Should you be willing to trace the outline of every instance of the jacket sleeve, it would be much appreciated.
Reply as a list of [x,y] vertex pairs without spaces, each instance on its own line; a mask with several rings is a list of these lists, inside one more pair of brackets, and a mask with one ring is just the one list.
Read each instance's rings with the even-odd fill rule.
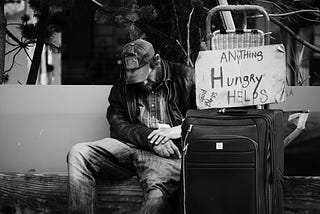
[[190,67],[185,68],[188,70],[187,80],[189,89],[188,88],[189,94],[188,100],[189,102],[188,110],[191,109],[197,109],[196,102],[196,96],[195,79],[195,72],[194,68]]
[[171,65],[174,71],[179,77],[179,78],[183,79],[180,84],[181,90],[185,96],[184,97],[183,102],[181,107],[180,105],[181,111],[183,108],[184,116],[188,109],[195,109],[197,108],[196,103],[196,99],[195,78],[195,72],[194,68],[183,64],[178,63],[174,63]]
[[124,92],[123,86],[118,82],[112,88],[110,92],[109,99],[109,106],[107,112],[107,119],[110,125],[110,129],[111,137],[127,143],[133,144],[139,148],[147,149],[151,149],[151,144],[147,141],[147,136],[153,131],[147,127],[142,125],[136,124],[130,119]]

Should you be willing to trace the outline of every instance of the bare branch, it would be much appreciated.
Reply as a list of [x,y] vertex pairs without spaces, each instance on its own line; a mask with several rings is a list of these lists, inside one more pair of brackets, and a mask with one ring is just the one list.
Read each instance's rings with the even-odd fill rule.
[[26,49],[27,48],[23,48],[24,51],[31,62],[32,62],[32,59]]
[[190,54],[190,30],[191,20],[194,10],[194,9],[193,7],[191,12],[190,12],[188,21],[187,26],[187,56],[188,64],[189,66],[191,61]]
[[[266,0],[256,0],[262,2],[262,3],[266,3],[271,4],[276,7],[279,11],[284,12],[286,12],[291,10],[293,9],[289,6],[285,4],[280,1],[279,1],[276,3],[272,1]],[[289,17],[287,18],[291,20],[291,22],[299,23],[298,22],[298,20],[294,17]]]
[[18,46],[14,48],[6,53],[4,54],[7,55],[21,47]]
[[101,8],[104,8],[103,4],[102,4],[99,2],[95,0],[91,0],[92,2]]
[[280,11],[284,11],[284,9],[279,5],[274,2],[266,0],[256,0],[261,2],[264,3],[268,3],[273,5],[279,9]]
[[26,40],[25,39],[24,44],[26,44],[26,48],[31,47],[33,47],[31,46],[36,44],[36,40]]
[[19,48],[19,45],[18,44],[14,44],[10,42],[6,39],[7,44],[11,45],[12,46],[18,46]]
[[172,4],[175,18],[176,22],[175,20],[176,28],[178,29],[176,29],[178,33],[178,36],[179,42],[182,41],[181,33],[179,27],[179,19],[177,13],[177,12],[174,0],[172,0]]
[[12,70],[13,67],[15,63],[15,59],[18,54],[23,48],[19,47],[21,48],[14,54],[10,68],[3,72],[6,73],[7,73]]
[[270,20],[277,25],[288,32],[290,36],[291,36],[297,41],[314,51],[318,53],[320,53],[320,48],[316,46],[311,44],[295,34],[290,28],[276,19],[272,17],[270,17]]
[[13,26],[11,25],[16,26],[16,25],[20,26],[23,24],[20,23],[8,23],[7,26]]
[[[157,32],[158,34],[163,36],[164,37],[169,40],[171,40],[171,38],[167,35],[155,28],[150,25],[146,24],[144,25],[153,31],[153,32]],[[178,44],[182,51],[185,55],[186,57],[187,55],[187,53],[184,49],[179,40],[175,40],[177,44]],[[191,60],[190,61],[190,65],[193,66],[193,64]]]
[[62,48],[57,45],[53,43],[45,43],[47,46],[52,47],[58,50],[60,48]]
[[[320,23],[320,21],[316,19],[312,19],[306,18],[300,15],[297,15],[299,18],[309,22]],[[314,15],[316,15],[315,13]]]
[[167,39],[171,40],[169,39],[171,39],[168,35],[164,33],[152,26],[148,24],[145,23],[143,24],[154,32],[156,32],[156,33],[161,35]]
[[21,47],[25,47],[25,44],[23,43],[15,36],[7,29],[6,30],[6,34],[13,40]]
[[[296,11],[291,11],[286,13],[276,14],[269,14],[270,17],[279,17],[290,16],[295,14],[304,13],[320,13],[320,10],[300,10]],[[259,18],[264,16],[262,15],[257,15],[253,16],[250,16],[250,18]]]
[[[180,40],[176,40],[177,43],[180,47],[185,56],[187,56],[187,53],[179,41]],[[191,60],[187,62],[187,64],[192,66],[193,67],[194,67],[193,63]]]

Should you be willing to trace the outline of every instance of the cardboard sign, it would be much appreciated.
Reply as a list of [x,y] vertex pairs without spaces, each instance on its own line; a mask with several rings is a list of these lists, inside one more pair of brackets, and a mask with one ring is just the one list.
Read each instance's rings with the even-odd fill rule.
[[200,51],[195,66],[195,76],[197,103],[198,109],[213,108],[219,108],[243,106],[260,105],[271,103],[276,103],[285,101],[286,69],[286,62],[285,53],[283,45],[270,45],[266,46],[238,49],[228,49],[220,50]]

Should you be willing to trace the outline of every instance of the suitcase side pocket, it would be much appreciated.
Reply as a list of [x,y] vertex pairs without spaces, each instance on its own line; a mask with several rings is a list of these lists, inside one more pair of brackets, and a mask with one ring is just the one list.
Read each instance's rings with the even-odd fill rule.
[[219,213],[234,213],[238,211],[242,213],[257,213],[259,201],[258,197],[257,174],[259,165],[257,156],[258,144],[253,140],[247,137],[235,135],[207,135],[202,137],[193,138],[191,142],[187,140],[185,142],[187,146],[184,154],[183,169],[184,190],[187,190],[184,195],[184,207],[188,207],[186,213],[192,213],[197,210],[201,213],[210,213],[215,210]]

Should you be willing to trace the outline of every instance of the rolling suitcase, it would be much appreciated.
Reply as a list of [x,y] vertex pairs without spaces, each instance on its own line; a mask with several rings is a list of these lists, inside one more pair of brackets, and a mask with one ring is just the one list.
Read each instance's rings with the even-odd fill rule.
[[209,213],[224,214],[234,214],[238,213],[255,214],[282,214],[283,191],[282,187],[283,157],[283,140],[282,111],[274,110],[250,109],[248,110],[230,110],[225,113],[221,113],[217,110],[192,110],[188,112],[182,126],[183,146],[184,150],[182,163],[183,199],[184,214],[198,213],[205,214]]
[[[279,110],[233,108],[235,109],[220,109],[190,110],[182,124],[182,144],[183,149],[182,166],[183,214],[189,214],[265,214],[283,214],[283,189],[282,185],[283,165],[283,112]],[[229,48],[240,48],[264,45],[264,33],[260,31],[252,31],[245,29],[239,37],[236,31],[217,32],[211,33],[211,17],[214,12],[230,10],[258,10],[265,15],[265,11],[258,7],[243,5],[238,7],[230,6],[219,6],[210,10],[207,19],[207,48],[219,50]],[[268,35],[265,42],[269,43]],[[270,32],[267,24],[266,31]]]

